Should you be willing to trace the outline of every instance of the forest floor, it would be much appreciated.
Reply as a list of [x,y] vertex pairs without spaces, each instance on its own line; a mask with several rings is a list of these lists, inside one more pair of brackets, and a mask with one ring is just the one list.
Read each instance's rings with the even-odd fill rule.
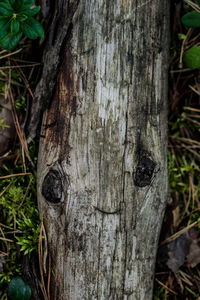
[[[200,240],[199,236],[200,222],[200,73],[200,68],[189,64],[198,64],[200,60],[200,53],[185,54],[187,51],[194,47],[200,48],[200,35],[198,27],[185,27],[180,19],[187,13],[192,11],[200,12],[200,0],[181,0],[179,1],[171,1],[171,39],[169,63],[169,145],[168,149],[170,194],[161,232],[156,267],[154,291],[154,300],[169,299],[177,300],[182,299],[189,300],[200,299]],[[27,276],[24,269],[27,263],[25,257],[32,257],[38,262],[38,249],[41,250],[42,240],[42,226],[37,208],[36,183],[36,169],[39,140],[39,129],[36,138],[27,145],[27,126],[30,115],[30,108],[36,83],[40,77],[43,42],[38,40],[32,42],[23,38],[16,51],[8,51],[0,49],[0,142],[0,300],[7,300],[7,290],[8,284],[13,277],[19,276],[23,278]],[[47,27],[47,22],[43,20],[43,25]],[[38,272],[40,272],[39,263],[38,264]]]
[[198,263],[200,262],[200,241],[199,237],[200,221],[200,111],[200,51],[192,57],[190,57],[191,61],[187,61],[188,58],[186,53],[189,49],[199,47],[200,41],[199,27],[188,28],[184,26],[181,19],[189,12],[194,11],[200,11],[200,7],[196,5],[200,2],[182,1],[177,1],[172,3],[171,12],[171,41],[169,67],[169,136],[168,159],[170,195],[161,232],[160,241],[158,250],[154,292],[154,300],[163,299],[200,299],[200,271]]

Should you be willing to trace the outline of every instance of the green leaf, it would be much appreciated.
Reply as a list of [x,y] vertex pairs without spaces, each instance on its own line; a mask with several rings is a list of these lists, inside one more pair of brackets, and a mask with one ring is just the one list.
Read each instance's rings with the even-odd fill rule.
[[21,23],[21,29],[26,36],[31,39],[34,39],[38,37],[44,37],[44,31],[42,26],[38,21],[31,17]]
[[200,27],[200,13],[193,11],[195,12],[190,12],[184,15],[181,20],[182,20],[182,22],[185,26],[190,27]]
[[33,6],[35,6],[35,1],[33,0],[26,0],[24,1],[23,2],[23,3],[20,8],[20,11],[28,10],[29,9]]
[[38,7],[27,9],[22,11],[23,13],[24,14],[29,17],[31,17],[38,13],[40,10],[40,6],[36,6]]
[[16,47],[20,40],[22,36],[22,32],[20,32],[16,34],[10,33],[9,33],[1,39],[0,40],[0,44],[2,47],[3,48],[7,50],[12,50]]
[[24,4],[24,0],[15,0],[14,5],[13,3],[13,7],[16,12],[20,12]]
[[10,27],[9,22],[9,18],[5,17],[7,18],[3,17],[5,18],[0,18],[0,29],[1,27],[0,34],[0,39],[1,39],[9,33]]
[[27,4],[31,6],[31,5],[35,5],[35,0],[25,0],[24,3],[24,5],[28,5]]
[[178,39],[180,40],[184,40],[186,37],[186,35],[184,34],[178,33]]
[[38,36],[37,32],[34,31],[36,30],[33,30],[31,26],[30,27],[27,23],[23,22],[22,22],[20,26],[20,27],[22,31],[28,38],[32,39],[36,39]]
[[[0,3],[7,3],[5,4],[10,5],[11,1],[9,0],[0,0]],[[14,0],[14,1],[15,1],[16,0]]]
[[186,67],[191,68],[189,69],[193,69],[200,68],[200,46],[196,46],[194,47],[193,47],[186,51],[183,57],[183,61]]
[[18,21],[15,19],[11,21],[11,26],[10,24],[11,32],[12,33],[14,33],[15,34],[19,32],[19,28],[20,26],[19,21]]
[[8,8],[6,6],[5,3],[0,2],[0,16],[11,16],[13,14],[13,10],[6,9]]
[[0,6],[6,9],[6,10],[13,11],[13,9],[11,5],[9,0],[3,0],[5,1],[0,1]]
[[25,21],[28,17],[27,16],[22,14],[23,15],[19,15],[18,13],[17,17],[16,17],[19,22],[21,22]]
[[26,286],[23,288],[22,294],[24,295],[23,300],[29,300],[31,297],[31,290],[29,286],[28,285],[24,285]]
[[8,24],[10,20],[10,18],[5,16],[0,16],[0,28],[6,24]]
[[14,277],[10,282],[8,288],[8,295],[11,300],[29,300],[31,296],[31,290],[29,286],[25,284],[21,277]]

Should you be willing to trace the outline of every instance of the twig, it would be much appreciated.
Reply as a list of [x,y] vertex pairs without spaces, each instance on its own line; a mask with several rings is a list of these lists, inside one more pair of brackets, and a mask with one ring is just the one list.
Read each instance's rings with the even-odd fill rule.
[[[0,231],[3,237],[5,239],[5,235],[1,227],[0,226]],[[6,245],[7,254],[9,251],[8,252],[8,247],[7,243],[5,243]],[[5,241],[5,240],[4,240],[4,241]]]
[[0,59],[2,59],[8,57],[9,57],[18,53],[21,52],[22,48],[17,50],[16,51],[11,53],[7,53],[7,54],[0,57]]
[[200,92],[193,87],[194,86],[188,85],[192,91],[194,91],[196,94],[200,96]]
[[162,286],[169,291],[175,295],[179,295],[177,293],[168,287],[156,278],[155,280]]
[[198,221],[195,222],[191,224],[179,231],[174,234],[168,238],[163,241],[160,245],[160,246],[170,242],[174,240],[187,231],[191,228],[198,224]]
[[1,223],[0,222],[0,226],[3,227],[4,227],[8,229],[12,229],[13,231],[13,228],[9,226],[5,225]]
[[[7,188],[3,188],[5,189],[0,193],[0,197],[4,196],[3,195],[9,188],[13,182],[12,181],[5,187]],[[1,222],[0,225],[1,227]]]
[[183,278],[180,278],[179,274],[174,273],[174,277],[176,278],[178,284],[179,284],[181,291],[182,295],[184,291],[184,287],[181,279]]
[[51,274],[51,256],[49,256],[49,263],[48,278],[47,291],[48,299],[50,299],[50,288]]
[[200,155],[195,151],[190,148],[192,147],[187,146],[183,144],[182,143],[182,147],[186,149],[192,153],[200,160]]
[[195,108],[191,107],[185,107],[187,106],[183,107],[185,110],[189,110],[193,111],[198,112],[200,113],[200,109]]
[[0,251],[0,257],[3,257],[8,256],[8,253],[7,253]]
[[39,263],[40,272],[42,285],[42,289],[45,300],[49,300],[47,294],[44,281],[43,266],[42,262],[43,258],[42,240],[43,225],[43,221],[42,220],[41,225],[39,239],[38,247]]
[[18,207],[18,211],[20,209],[23,204],[23,203],[27,196],[29,190],[32,182],[33,180],[33,178],[31,177],[27,188],[24,196],[22,201]]
[[34,63],[42,64],[38,62],[25,60],[11,57],[10,60],[17,62],[20,62],[30,64],[36,64]]
[[182,137],[170,136],[170,138],[178,140],[183,141],[190,144],[195,144],[199,146],[200,146],[200,142],[199,142],[196,140],[194,140],[187,138]]
[[24,150],[27,157],[30,163],[34,166],[33,162],[29,154],[28,148],[26,140],[24,136],[24,133],[20,127],[19,121],[15,110],[14,103],[13,95],[11,89],[9,89],[9,99],[11,104],[12,110],[13,119],[15,124],[16,130],[21,144],[22,150]]
[[186,69],[176,70],[172,70],[169,72],[173,74],[174,73],[186,72],[190,72],[189,71],[191,72],[191,69],[187,68]]
[[13,174],[2,176],[1,175],[0,180],[3,179],[11,178],[12,177],[23,176],[28,175],[32,175],[32,173],[20,173],[16,174]]
[[31,67],[41,65],[41,63],[36,63],[32,64],[22,65],[10,66],[6,66],[0,67],[0,70],[4,70],[11,69],[20,68]]
[[196,4],[192,1],[188,0],[184,0],[184,2],[185,2],[191,6],[192,8],[198,12],[200,12],[199,5]]
[[182,43],[181,48],[180,56],[179,61],[179,67],[182,68],[182,61],[184,50],[184,49],[186,42],[189,38],[193,30],[193,29],[190,28],[187,33],[185,38]]
[[46,232],[43,224],[43,231],[45,243],[45,248],[43,258],[43,268],[46,276],[47,271],[46,268],[46,263],[48,252],[48,248],[47,237]]
[[24,74],[22,70],[21,69],[20,67],[19,70],[19,71],[23,80],[25,85],[29,92],[33,100],[34,96],[33,93],[30,87],[29,83]]
[[15,242],[13,240],[2,237],[0,237],[0,240],[11,242]]
[[186,277],[189,277],[187,274],[182,271],[179,270],[180,275],[182,276],[182,280],[186,283],[191,286],[192,286],[194,285],[190,282],[192,281],[188,281],[190,280]]

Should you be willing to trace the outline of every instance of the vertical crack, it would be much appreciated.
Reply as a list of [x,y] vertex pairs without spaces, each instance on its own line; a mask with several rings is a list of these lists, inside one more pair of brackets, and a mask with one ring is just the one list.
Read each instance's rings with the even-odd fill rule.
[[111,265],[111,274],[110,285],[109,300],[112,293],[113,276],[114,270],[114,265],[116,257],[117,246],[118,244],[118,239],[117,237],[118,233],[116,229],[115,234],[115,248],[114,248],[112,260]]
[[[98,240],[98,256],[97,271],[97,300],[99,300],[99,282],[100,266],[100,257],[101,247],[100,249],[101,245],[101,231],[99,231]],[[102,229],[103,227],[103,217],[102,219]]]
[[[125,120],[126,124],[125,134],[124,145],[124,150],[122,162],[122,201],[124,205],[125,203],[125,170],[124,172],[125,168],[126,151],[128,139],[127,139],[128,121],[128,116],[129,98],[129,92],[128,95],[128,99],[127,103],[126,118]],[[124,224],[124,227],[126,227],[126,217],[125,219],[123,215],[124,221],[125,222],[121,222],[122,220],[121,221],[122,214],[125,214],[126,216],[126,207],[127,206],[123,205],[124,209],[123,208],[120,214],[120,224]],[[119,228],[121,229],[122,232],[123,230],[123,228]]]
[[124,251],[124,272],[123,276],[122,289],[122,297],[125,293],[125,287],[126,275],[126,271],[127,255],[127,231],[125,228],[125,236]]
[[[121,245],[124,247],[124,261],[122,262],[124,265],[124,270],[122,286],[122,295],[124,295],[125,285],[126,276],[126,272],[127,248],[127,239],[126,220],[126,212],[125,193],[125,187],[126,181],[125,174],[125,166],[126,154],[128,138],[127,139],[128,131],[128,118],[129,100],[129,89],[127,92],[127,98],[128,96],[127,102],[126,119],[125,118],[126,124],[125,136],[124,145],[124,151],[123,156],[122,167],[123,193],[122,201],[124,205],[124,209],[122,209],[122,211],[120,215],[120,217],[122,213],[124,221],[123,224],[123,228],[121,228],[121,232],[125,232],[125,243]],[[124,239],[124,236],[123,237]]]

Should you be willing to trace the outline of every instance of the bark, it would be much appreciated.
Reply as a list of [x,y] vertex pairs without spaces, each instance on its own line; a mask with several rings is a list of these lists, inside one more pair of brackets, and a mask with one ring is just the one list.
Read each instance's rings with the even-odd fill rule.
[[51,258],[51,299],[59,300],[122,299],[135,300],[152,299],[154,269],[157,244],[168,192],[167,167],[167,89],[168,9],[168,0],[84,0],[80,1],[60,0],[50,31],[55,31],[55,22],[58,28],[44,57],[44,65],[43,76],[37,90],[38,99],[44,97],[50,103],[44,113],[38,162],[38,197],[40,213],[44,223],[48,238],[48,253]]

